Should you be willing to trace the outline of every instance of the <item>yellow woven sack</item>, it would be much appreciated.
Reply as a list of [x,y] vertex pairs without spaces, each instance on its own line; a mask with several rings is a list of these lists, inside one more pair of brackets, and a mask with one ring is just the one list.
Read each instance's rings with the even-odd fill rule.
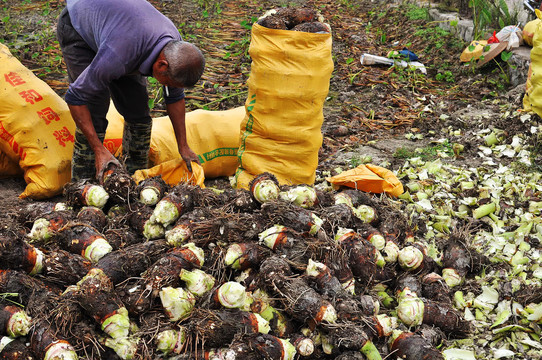
[[0,151],[4,152],[13,162],[17,162],[24,173],[24,177],[27,185],[20,197],[27,198],[41,199],[50,197],[60,193],[64,184],[70,180],[71,157],[73,149],[75,124],[72,119],[66,104],[46,83],[39,79],[13,56],[7,47],[0,43]]
[[[241,106],[229,110],[219,111],[195,110],[186,114],[185,123],[188,143],[192,150],[197,154],[206,178],[214,178],[222,176],[233,176],[238,165],[237,158],[237,152],[239,145],[239,137],[240,125],[245,115],[245,108]],[[180,158],[171,122],[168,116],[154,118],[151,139],[151,147],[149,155],[150,163],[156,165],[174,159]]]
[[533,41],[534,33],[535,33],[542,22],[542,20],[537,18],[537,19],[528,22],[525,26],[522,31],[522,37],[525,43],[529,45],[529,46],[533,46]]
[[124,124],[124,119],[123,117],[114,106],[113,102],[111,102],[106,117],[108,121],[108,124],[103,144],[113,155],[117,157],[121,155]]
[[[524,110],[527,111],[533,111],[542,117],[542,35],[541,26],[538,26],[534,32],[533,41],[533,47],[530,53],[531,60],[530,69],[530,84],[527,84],[526,93],[523,100]],[[542,18],[541,13],[537,8],[535,12],[539,19]]]
[[365,164],[344,172],[338,175],[325,179],[336,187],[345,186],[357,189],[365,192],[374,193],[386,193],[391,196],[396,197],[402,194],[404,190],[402,184],[396,176],[390,170],[371,164]]
[[331,34],[322,34],[270,29],[254,23],[249,51],[252,61],[248,83],[248,96],[245,104],[246,114],[241,126],[241,137],[238,155],[239,167],[236,172],[236,187],[247,188],[250,181],[260,173],[267,172],[274,174],[281,184],[313,184],[318,163],[318,151],[322,142],[321,126],[323,122],[323,104],[328,93],[330,77],[333,70]]
[[6,154],[1,151],[0,152],[0,178],[5,178],[19,176],[23,174],[23,170],[19,167],[17,162],[11,160]]
[[161,176],[167,184],[174,186],[182,182],[200,186],[202,188],[204,188],[204,182],[205,178],[203,168],[197,164],[192,163],[192,173],[189,172],[184,161],[179,156],[179,158],[164,162],[149,169],[137,170],[132,177],[137,183],[147,178],[157,176]]
[[527,77],[525,90],[525,94],[523,98],[523,111],[527,112],[531,112],[532,110],[529,94],[531,93],[532,89],[532,83],[531,79],[532,75],[532,61],[529,65],[529,67]]

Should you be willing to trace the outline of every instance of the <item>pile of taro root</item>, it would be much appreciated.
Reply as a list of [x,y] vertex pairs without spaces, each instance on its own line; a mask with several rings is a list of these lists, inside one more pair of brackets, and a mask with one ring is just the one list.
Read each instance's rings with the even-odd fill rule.
[[315,10],[307,8],[277,8],[269,11],[258,20],[257,24],[267,28],[273,29],[297,31],[315,33],[330,33],[330,26],[324,22],[323,17]]
[[136,185],[128,175],[119,171],[108,174],[102,185],[83,181],[66,185],[62,202],[27,202],[0,231],[0,336],[0,359],[281,359],[443,359],[438,347],[446,340],[468,337],[470,325],[453,307],[448,279],[443,280],[443,270],[461,277],[472,271],[466,248],[452,242],[442,249],[442,261],[435,262],[417,236],[424,228],[405,219],[400,203],[384,195],[374,195],[351,189],[317,188],[303,185],[279,186],[272,174],[261,174],[252,181],[250,190],[203,188],[186,184],[167,186],[161,178],[150,178]]

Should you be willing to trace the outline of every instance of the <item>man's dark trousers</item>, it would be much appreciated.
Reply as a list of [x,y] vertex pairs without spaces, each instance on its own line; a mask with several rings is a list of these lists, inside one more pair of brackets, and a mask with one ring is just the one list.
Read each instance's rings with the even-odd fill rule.
[[[132,174],[136,169],[148,168],[148,155],[150,144],[152,122],[148,105],[148,96],[145,77],[139,74],[124,76],[110,83],[108,91],[90,100],[87,105],[91,114],[93,124],[99,138],[103,143],[108,123],[106,118],[111,98],[118,112],[124,117],[123,148],[123,156],[127,170]],[[89,65],[96,54],[86,43],[73,27],[67,9],[64,9],[59,17],[57,25],[57,35],[67,68],[69,83],[74,82],[77,78]],[[85,178],[93,179],[95,175],[95,158],[86,138],[78,128],[75,137],[74,153],[72,159],[72,180],[77,180]]]

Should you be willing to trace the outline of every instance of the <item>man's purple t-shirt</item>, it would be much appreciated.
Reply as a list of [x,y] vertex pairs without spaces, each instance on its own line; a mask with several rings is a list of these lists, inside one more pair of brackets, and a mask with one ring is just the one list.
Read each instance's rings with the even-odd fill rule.
[[[82,105],[87,103],[94,95],[99,94],[107,89],[111,81],[128,74],[139,73],[145,76],[152,76],[152,65],[165,45],[172,40],[181,40],[180,34],[174,24],[145,0],[67,0],[68,12],[73,26],[89,47],[96,51],[96,55],[91,63],[69,87],[65,97],[66,102],[71,105]],[[184,90],[177,88],[169,88],[169,96],[165,95],[166,103],[172,103],[184,98]]]

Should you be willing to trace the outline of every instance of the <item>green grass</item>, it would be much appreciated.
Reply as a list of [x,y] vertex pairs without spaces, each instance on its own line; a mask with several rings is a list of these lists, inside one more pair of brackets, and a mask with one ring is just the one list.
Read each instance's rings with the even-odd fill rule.
[[429,19],[429,15],[428,10],[427,8],[421,8],[411,4],[408,4],[407,7],[406,17],[410,20],[425,20]]
[[443,153],[449,156],[453,156],[454,154],[452,146],[446,139],[444,142],[422,148],[413,149],[409,149],[404,147],[397,149],[393,156],[400,159],[406,159],[418,157],[425,161],[429,161],[439,157],[439,153]]

